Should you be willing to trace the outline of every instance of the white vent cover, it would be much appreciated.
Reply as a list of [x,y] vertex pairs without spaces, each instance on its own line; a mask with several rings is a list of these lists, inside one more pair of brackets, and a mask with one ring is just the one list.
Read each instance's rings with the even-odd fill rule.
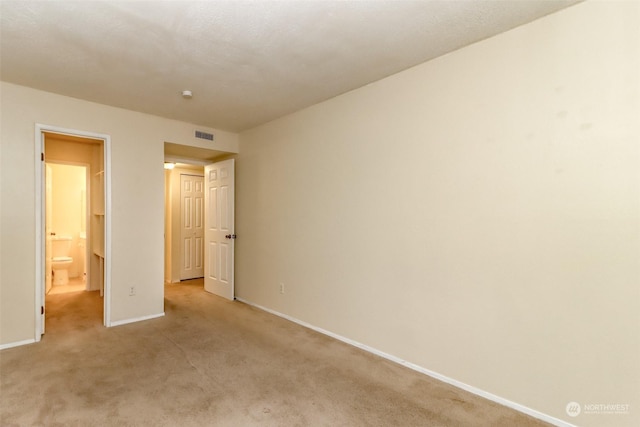
[[213,134],[200,131],[196,130],[195,133],[195,137],[198,138],[212,141],[214,140],[214,136]]

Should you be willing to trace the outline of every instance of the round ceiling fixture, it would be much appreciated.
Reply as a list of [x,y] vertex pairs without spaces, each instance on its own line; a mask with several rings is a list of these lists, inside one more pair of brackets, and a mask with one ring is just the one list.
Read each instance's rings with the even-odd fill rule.
[[193,95],[191,90],[183,90],[182,93],[182,97],[186,99],[191,99]]

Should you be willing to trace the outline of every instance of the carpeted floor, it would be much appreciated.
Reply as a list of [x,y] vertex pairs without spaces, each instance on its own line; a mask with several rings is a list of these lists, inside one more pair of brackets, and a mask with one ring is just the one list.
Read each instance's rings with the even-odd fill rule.
[[41,343],[0,351],[0,426],[399,426],[543,426],[547,424],[491,402],[239,302],[231,302],[203,292],[201,280],[166,286],[165,317],[107,329],[102,326],[102,301],[96,291],[47,296],[47,331]]

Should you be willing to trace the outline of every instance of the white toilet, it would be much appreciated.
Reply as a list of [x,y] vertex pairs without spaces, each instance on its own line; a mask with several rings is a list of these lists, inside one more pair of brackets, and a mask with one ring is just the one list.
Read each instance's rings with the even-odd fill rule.
[[53,281],[53,285],[68,285],[69,281],[69,277],[68,270],[73,262],[73,258],[69,256],[72,238],[69,236],[53,236],[52,241],[52,250],[53,254],[52,259]]

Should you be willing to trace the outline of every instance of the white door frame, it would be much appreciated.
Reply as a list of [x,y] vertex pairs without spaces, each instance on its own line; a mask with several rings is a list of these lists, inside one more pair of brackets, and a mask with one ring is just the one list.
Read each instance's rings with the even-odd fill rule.
[[44,150],[44,133],[53,133],[102,140],[103,144],[105,213],[105,228],[104,232],[105,240],[104,303],[104,316],[103,321],[105,326],[111,327],[111,175],[110,171],[111,163],[111,144],[109,135],[83,131],[36,123],[34,143],[35,149],[35,239],[36,258],[35,285],[35,341],[40,342],[43,331],[43,316],[41,311],[44,306],[44,300],[45,278],[44,274],[45,264],[45,235],[44,173],[45,163],[43,158]]

